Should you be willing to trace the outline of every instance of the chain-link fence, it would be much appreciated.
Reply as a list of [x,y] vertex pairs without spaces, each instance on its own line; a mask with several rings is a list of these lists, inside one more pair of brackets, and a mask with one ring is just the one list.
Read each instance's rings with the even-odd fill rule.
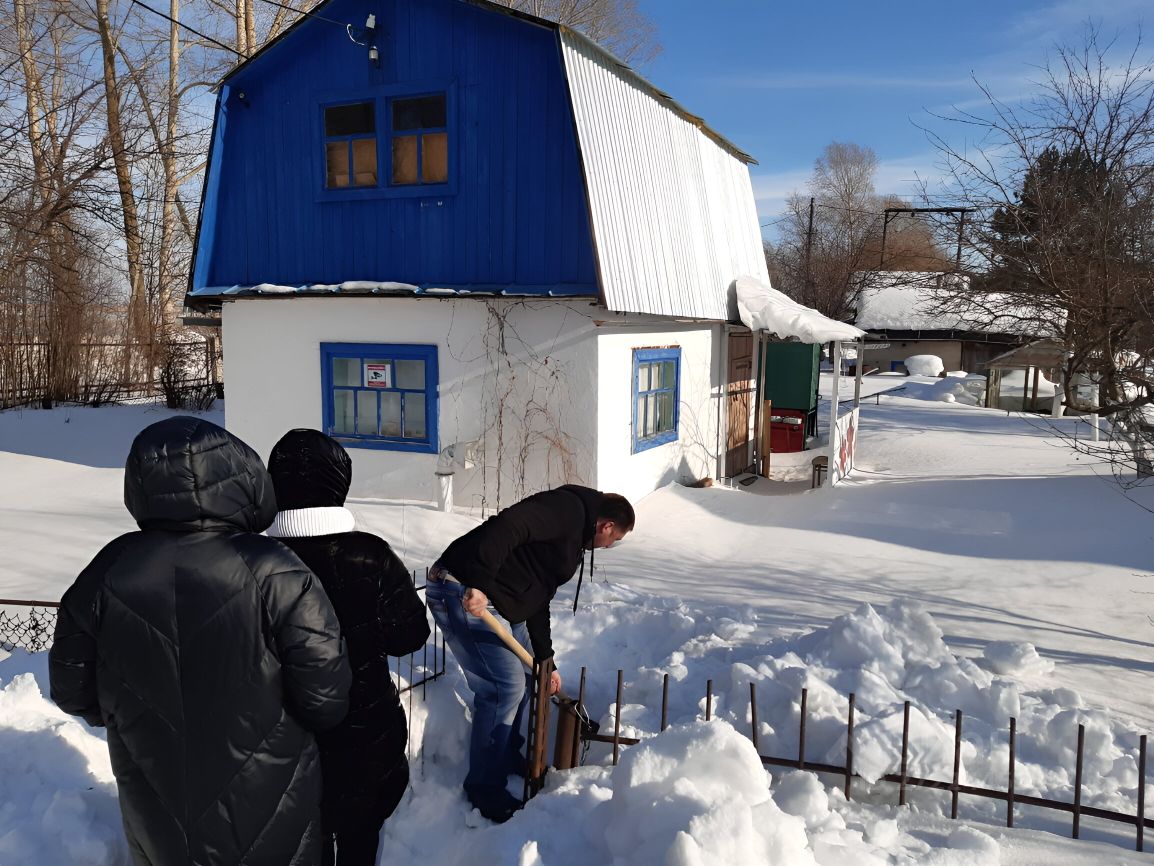
[[[30,652],[42,652],[51,647],[60,602],[28,600],[0,599],[0,649],[8,651],[20,649]],[[406,682],[398,684],[403,693],[437,679],[445,673],[446,649],[444,637],[433,620],[430,641],[415,653],[394,662],[396,674]],[[428,568],[410,572],[416,591],[423,593]]]
[[39,652],[49,648],[55,628],[59,603],[48,601],[31,601],[0,599],[0,649],[8,650],[21,649],[31,652]]

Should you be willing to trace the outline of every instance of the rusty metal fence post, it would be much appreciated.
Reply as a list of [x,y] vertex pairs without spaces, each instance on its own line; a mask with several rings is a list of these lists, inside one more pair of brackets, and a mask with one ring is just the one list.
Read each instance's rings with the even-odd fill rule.
[[529,711],[530,722],[526,747],[527,766],[524,790],[524,797],[526,801],[537,794],[543,786],[548,767],[547,755],[550,706],[549,685],[554,666],[552,658],[534,664],[534,687],[530,696]]

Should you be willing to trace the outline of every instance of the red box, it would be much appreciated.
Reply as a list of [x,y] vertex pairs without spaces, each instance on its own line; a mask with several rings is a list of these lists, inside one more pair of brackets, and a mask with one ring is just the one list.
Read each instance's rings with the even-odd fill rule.
[[780,409],[773,409],[770,419],[770,446],[771,452],[778,453],[803,451],[805,447],[805,437],[806,413],[800,410]]

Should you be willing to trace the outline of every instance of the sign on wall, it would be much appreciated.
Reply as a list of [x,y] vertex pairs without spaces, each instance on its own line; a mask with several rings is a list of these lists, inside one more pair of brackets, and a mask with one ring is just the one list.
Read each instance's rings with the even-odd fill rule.
[[835,432],[832,440],[831,447],[829,474],[831,486],[837,484],[849,474],[853,467],[856,447],[856,440],[860,408],[856,408],[838,418],[835,427]]
[[392,388],[392,367],[391,363],[385,362],[368,362],[364,364],[364,386],[372,388]]

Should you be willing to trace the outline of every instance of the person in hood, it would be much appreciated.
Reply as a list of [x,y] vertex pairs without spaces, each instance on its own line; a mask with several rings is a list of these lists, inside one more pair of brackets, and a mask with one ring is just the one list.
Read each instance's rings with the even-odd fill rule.
[[295,429],[283,436],[270,453],[269,467],[280,511],[268,532],[294,551],[321,580],[336,611],[347,646],[353,673],[349,713],[341,724],[319,735],[323,776],[322,814],[324,866],[371,866],[375,864],[380,830],[403,796],[409,782],[406,717],[389,670],[388,656],[405,656],[423,646],[430,633],[426,611],[406,567],[382,537],[356,530],[354,516],[343,506],[353,478],[350,456],[339,443],[317,430]]
[[[508,774],[525,772],[522,728],[532,682],[522,662],[478,616],[491,604],[514,636],[539,662],[553,658],[549,605],[560,586],[570,580],[583,560],[584,550],[609,547],[634,528],[635,512],[625,497],[576,485],[567,485],[535,494],[504,510],[450,544],[431,570],[426,594],[429,607],[462,669],[474,697],[469,770],[464,782],[466,797],[485,817],[501,823],[523,805],[505,789]],[[560,691],[561,677],[554,669],[549,694]]]
[[125,468],[124,500],[140,529],[111,541],[81,573],[62,599],[49,662],[51,697],[60,708],[105,728],[129,848],[136,866],[244,864],[248,866],[314,865],[320,857],[321,768],[314,732],[335,726],[346,714],[351,676],[335,614],[321,584],[296,555],[275,540],[260,535],[277,513],[271,481],[258,455],[242,441],[212,423],[192,417],[173,417],[148,426],[134,440]]

